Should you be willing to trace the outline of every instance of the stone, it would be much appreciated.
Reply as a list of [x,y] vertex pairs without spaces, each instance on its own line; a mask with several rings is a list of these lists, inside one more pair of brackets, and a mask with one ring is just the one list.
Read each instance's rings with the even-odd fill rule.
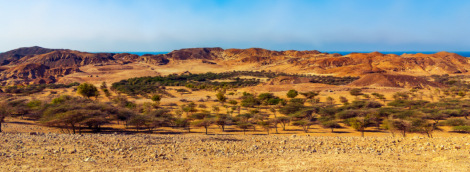
[[72,150],[68,153],[73,154],[77,152],[77,150],[75,149]]

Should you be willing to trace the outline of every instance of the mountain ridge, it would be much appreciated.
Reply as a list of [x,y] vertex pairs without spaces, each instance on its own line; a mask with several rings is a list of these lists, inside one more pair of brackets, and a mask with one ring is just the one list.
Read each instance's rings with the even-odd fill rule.
[[[343,55],[336,53],[331,54],[315,50],[299,51],[294,50],[276,51],[259,48],[237,49],[223,49],[219,47],[197,48],[189,48],[172,51],[166,54],[151,55],[147,54],[141,56],[127,53],[92,53],[66,49],[49,49],[36,46],[16,49],[0,54],[0,57],[8,58],[6,66],[15,70],[6,69],[0,72],[0,82],[12,79],[24,78],[25,82],[36,79],[45,78],[51,78],[56,79],[73,73],[80,72],[80,67],[91,65],[99,66],[106,65],[121,65],[133,63],[146,65],[163,66],[172,66],[176,69],[180,65],[193,60],[198,64],[215,65],[225,71],[234,70],[263,70],[280,71],[293,73],[324,74],[342,76],[362,76],[375,73],[380,73],[390,75],[421,75],[444,74],[461,74],[470,72],[470,61],[466,58],[455,53],[443,52],[432,54],[383,54],[379,52],[363,53],[354,53]],[[29,63],[36,67],[26,67]]]

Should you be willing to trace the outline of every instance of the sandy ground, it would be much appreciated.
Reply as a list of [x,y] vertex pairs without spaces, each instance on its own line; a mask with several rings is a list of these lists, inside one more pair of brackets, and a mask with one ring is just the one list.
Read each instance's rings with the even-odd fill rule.
[[330,137],[289,135],[291,136],[261,135],[150,135],[99,134],[73,135],[69,134],[17,133],[8,133],[0,133],[0,171],[468,171],[470,167],[470,137],[433,138],[415,137],[402,138],[380,137]]

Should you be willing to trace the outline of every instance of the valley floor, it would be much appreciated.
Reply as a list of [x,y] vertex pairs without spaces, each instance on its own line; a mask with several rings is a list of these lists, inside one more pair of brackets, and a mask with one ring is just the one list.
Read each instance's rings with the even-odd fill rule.
[[49,133],[17,133],[5,132],[0,134],[0,171],[468,171],[470,167],[470,136],[429,138],[416,136],[412,137],[343,137],[284,135],[173,135],[135,135],[113,134],[87,134],[81,135]]

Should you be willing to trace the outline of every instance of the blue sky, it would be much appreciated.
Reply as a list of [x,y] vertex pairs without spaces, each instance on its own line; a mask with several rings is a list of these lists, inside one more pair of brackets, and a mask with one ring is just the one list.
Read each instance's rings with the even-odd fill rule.
[[36,45],[49,48],[65,48],[91,52],[102,51],[134,52],[143,51],[169,51],[182,48],[201,47],[242,48],[258,47],[275,50],[286,50],[290,49],[301,50],[337,51],[470,51],[470,1],[458,0],[445,1],[421,0],[388,1],[378,0],[311,0],[307,1],[297,0],[236,0],[232,1],[212,0],[137,0],[133,1],[105,0],[0,0],[0,52],[16,48]]

